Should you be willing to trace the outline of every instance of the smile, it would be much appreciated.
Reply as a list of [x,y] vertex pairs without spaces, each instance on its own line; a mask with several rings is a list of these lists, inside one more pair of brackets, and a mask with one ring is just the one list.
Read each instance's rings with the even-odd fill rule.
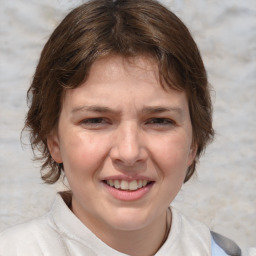
[[147,186],[149,184],[153,182],[146,180],[134,180],[130,181],[122,180],[106,180],[105,182],[108,186],[121,190],[130,191],[134,191]]
[[155,183],[156,182],[142,177],[141,178],[137,177],[137,179],[117,177],[109,177],[109,178],[102,180],[105,188],[106,188],[106,192],[116,199],[123,201],[134,201],[139,200],[143,198],[152,191],[152,189]]

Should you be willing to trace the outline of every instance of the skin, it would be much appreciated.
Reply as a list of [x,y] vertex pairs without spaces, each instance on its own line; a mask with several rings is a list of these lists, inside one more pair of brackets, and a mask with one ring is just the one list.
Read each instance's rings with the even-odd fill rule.
[[[78,88],[66,91],[63,101],[58,126],[48,137],[48,146],[54,160],[59,163],[63,163],[66,176],[73,194],[72,201],[72,211],[84,224],[104,242],[118,251],[132,255],[151,255],[157,251],[162,244],[166,229],[166,210],[177,194],[183,183],[187,169],[193,162],[197,148],[192,146],[192,127],[189,112],[188,103],[185,93],[170,89],[164,90],[159,82],[157,65],[154,60],[144,57],[125,59],[119,56],[113,56],[96,61],[92,66],[87,80]],[[135,200],[120,200],[109,193],[108,187],[104,181],[112,176],[128,180],[144,178],[152,181],[152,185],[143,196]]]

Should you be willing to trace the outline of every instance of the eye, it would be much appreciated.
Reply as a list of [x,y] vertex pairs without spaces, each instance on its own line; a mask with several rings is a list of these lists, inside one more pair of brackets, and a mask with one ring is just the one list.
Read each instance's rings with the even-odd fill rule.
[[89,118],[91,119],[87,119],[83,121],[83,123],[90,124],[95,124],[104,123],[104,119],[102,118]]
[[173,122],[172,120],[165,118],[154,118],[150,119],[147,123],[154,124],[172,124]]
[[176,125],[176,122],[174,120],[167,118],[152,118],[148,120],[144,123],[147,125],[154,126],[158,128],[168,128]]
[[91,118],[85,119],[81,121],[81,125],[85,127],[85,128],[89,128],[94,129],[105,127],[106,125],[111,124],[109,120],[105,118],[99,117],[95,117],[97,118]]

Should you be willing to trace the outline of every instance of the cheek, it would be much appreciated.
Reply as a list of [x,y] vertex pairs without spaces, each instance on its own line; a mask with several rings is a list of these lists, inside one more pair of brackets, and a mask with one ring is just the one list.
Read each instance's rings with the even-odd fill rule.
[[96,167],[100,165],[107,151],[107,143],[100,139],[96,139],[84,134],[79,135],[69,135],[70,140],[65,141],[61,147],[63,150],[61,153],[63,157],[63,161],[65,170],[67,173],[70,169],[73,172],[83,172],[87,174],[93,171]]
[[154,147],[154,159],[159,165],[166,175],[173,175],[176,171],[178,175],[179,174],[183,175],[183,171],[186,172],[188,166],[189,148],[189,144],[186,139],[183,138],[185,137],[176,137],[174,138],[166,139],[161,143],[156,143],[151,146]]

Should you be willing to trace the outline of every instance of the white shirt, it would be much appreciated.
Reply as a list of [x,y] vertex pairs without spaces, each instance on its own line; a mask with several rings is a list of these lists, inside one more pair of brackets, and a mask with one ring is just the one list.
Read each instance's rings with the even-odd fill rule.
[[[0,256],[80,256],[124,256],[125,254],[118,252],[107,245],[92,233],[72,212],[68,207],[59,194],[58,194],[49,213],[42,217],[33,220],[27,223],[10,228],[0,234]],[[154,256],[166,256],[170,255],[181,256],[205,256],[212,255],[212,250],[211,246],[214,245],[217,250],[218,256],[227,255],[222,253],[216,244],[212,240],[209,229],[203,224],[197,221],[189,219],[180,214],[176,209],[172,208],[172,224],[170,233],[166,241]]]

